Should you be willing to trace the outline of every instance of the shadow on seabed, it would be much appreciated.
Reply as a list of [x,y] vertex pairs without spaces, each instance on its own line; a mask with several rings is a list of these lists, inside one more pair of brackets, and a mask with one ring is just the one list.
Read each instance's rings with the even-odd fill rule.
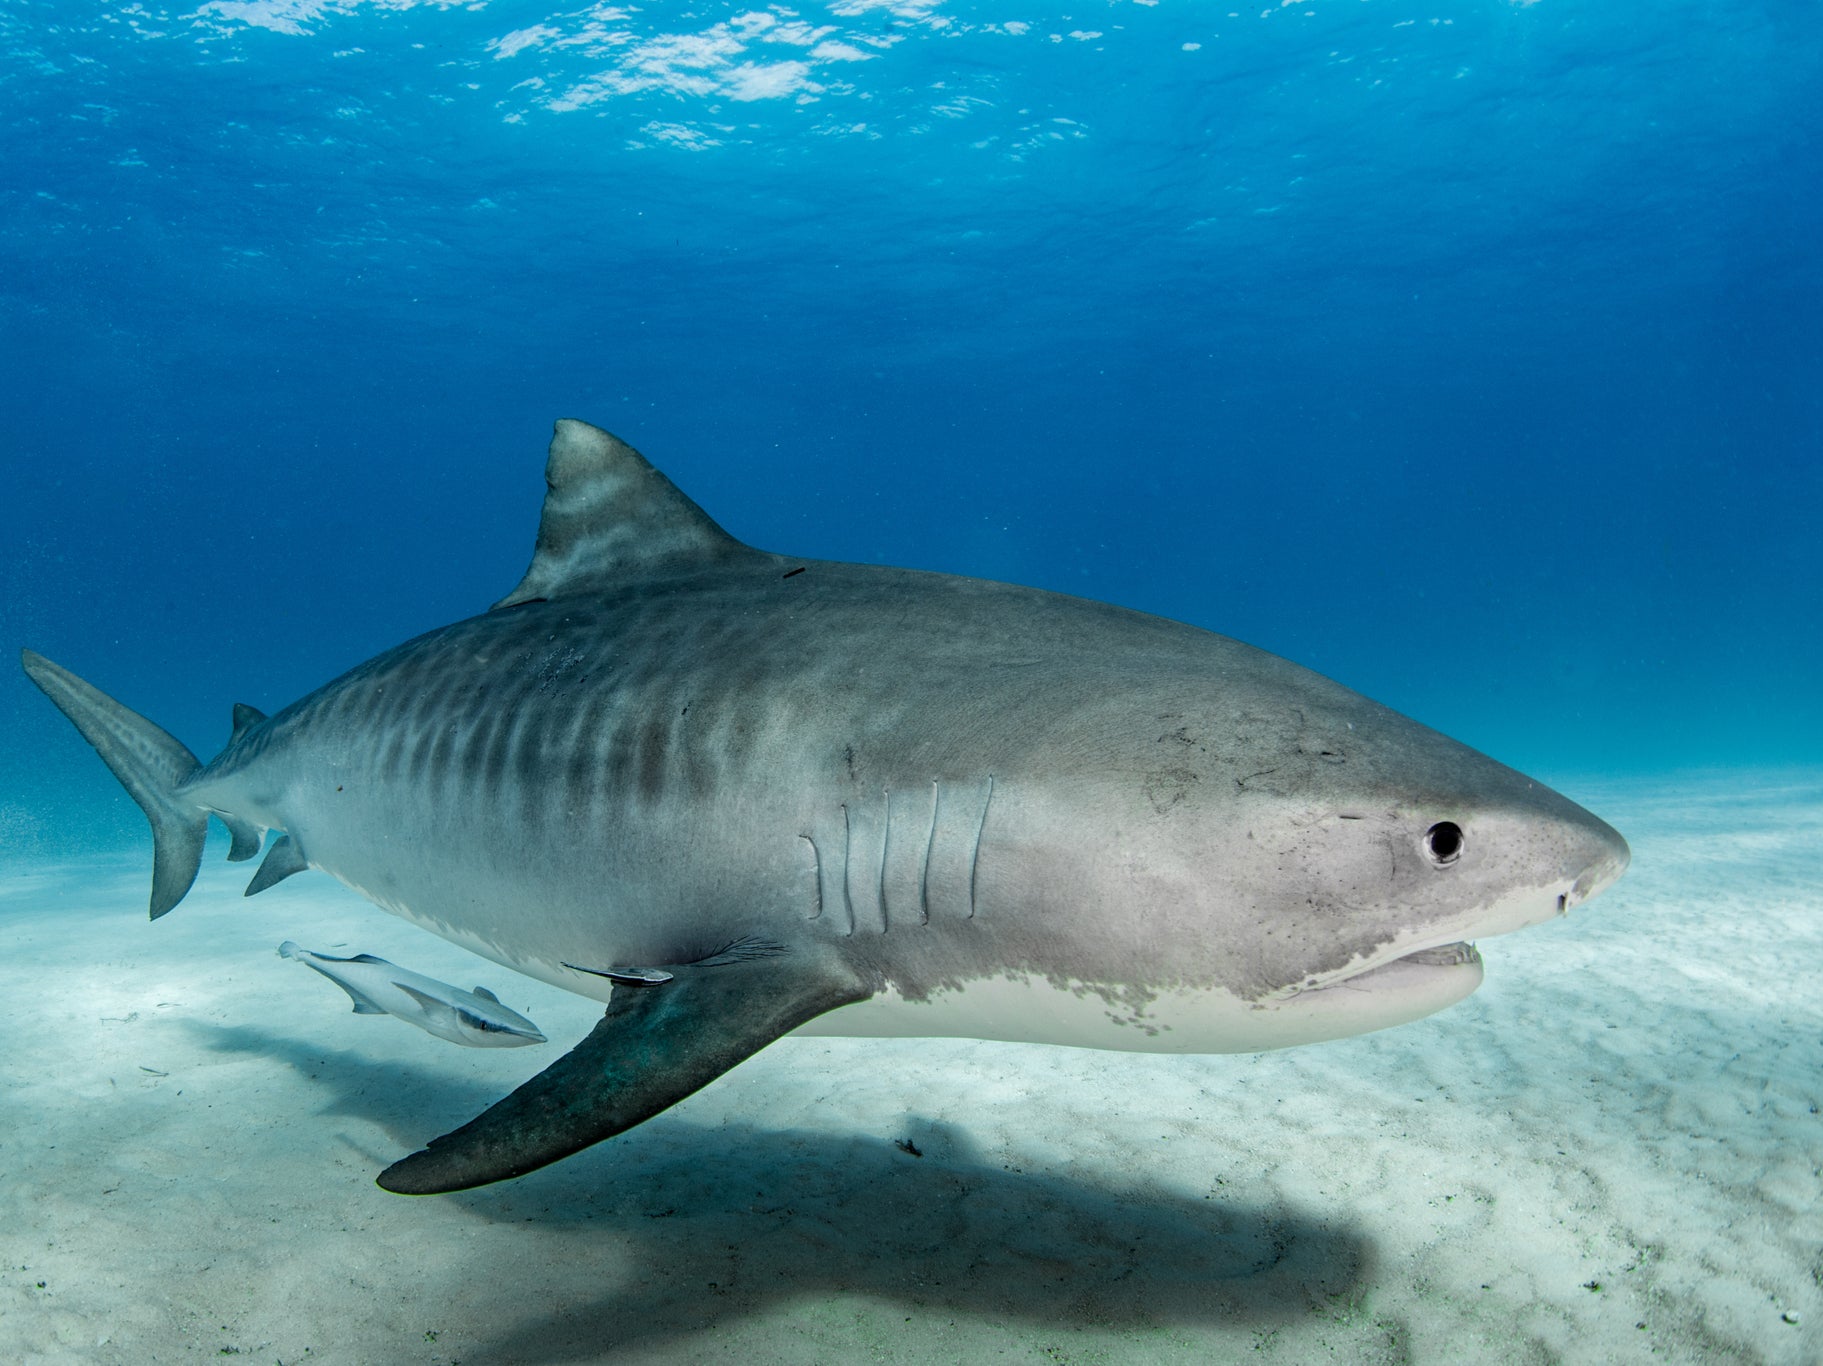
[[[464,1362],[589,1361],[614,1348],[654,1347],[796,1301],[846,1295],[895,1302],[925,1318],[946,1313],[1067,1328],[1215,1324],[1266,1329],[1355,1298],[1370,1274],[1371,1240],[1280,1206],[1191,1194],[1144,1180],[999,1166],[954,1125],[911,1119],[900,1123],[921,1156],[886,1138],[728,1124],[704,1127],[665,1113],[620,1137],[517,1181],[433,1199],[457,1205],[472,1217],[558,1244],[535,1284],[521,1283],[508,1260],[423,1268],[416,1290],[432,1303],[494,1299],[492,1338],[463,1351]],[[397,1154],[363,1154],[378,1167],[487,1107],[501,1093],[467,1081],[401,1075],[400,1067],[242,1027],[209,1027],[209,1048],[274,1057],[314,1077],[325,1093],[314,1115],[355,1117],[378,1124],[400,1141]]]

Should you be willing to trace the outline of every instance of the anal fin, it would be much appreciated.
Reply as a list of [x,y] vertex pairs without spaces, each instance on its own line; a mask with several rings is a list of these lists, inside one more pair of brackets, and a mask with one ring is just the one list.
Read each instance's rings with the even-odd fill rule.
[[239,817],[217,811],[216,815],[231,834],[231,847],[227,857],[229,861],[239,862],[248,860],[259,854],[264,833],[258,825]]
[[446,1193],[523,1175],[623,1131],[670,1107],[783,1035],[830,1009],[865,999],[873,989],[835,961],[790,955],[715,964],[676,966],[663,991],[617,983],[603,1018],[575,1049],[474,1120],[387,1168],[378,1179],[380,1187],[401,1194]]

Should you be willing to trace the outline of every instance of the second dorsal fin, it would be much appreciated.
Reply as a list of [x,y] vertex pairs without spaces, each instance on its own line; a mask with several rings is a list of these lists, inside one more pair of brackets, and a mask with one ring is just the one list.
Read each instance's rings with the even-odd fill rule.
[[753,552],[729,535],[639,453],[604,430],[571,418],[557,421],[546,467],[547,490],[532,564],[516,589],[494,605],[495,610],[527,602],[601,590],[620,582],[695,563],[708,564]]
[[251,705],[237,702],[233,705],[230,744],[240,739],[249,729],[269,719],[266,714]]

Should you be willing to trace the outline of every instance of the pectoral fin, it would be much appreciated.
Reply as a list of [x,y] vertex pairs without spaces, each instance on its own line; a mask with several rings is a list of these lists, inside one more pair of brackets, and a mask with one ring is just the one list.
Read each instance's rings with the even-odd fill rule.
[[756,960],[676,966],[663,991],[617,984],[603,1018],[575,1049],[471,1122],[387,1168],[377,1180],[384,1189],[403,1194],[429,1194],[463,1190],[528,1173],[632,1127],[676,1103],[786,1033],[828,1010],[866,998],[872,990],[844,967],[787,955]]
[[400,981],[393,981],[391,985],[412,999],[424,1012],[428,1019],[445,1023],[451,1027],[460,1027],[464,1014],[449,1002],[438,999]]

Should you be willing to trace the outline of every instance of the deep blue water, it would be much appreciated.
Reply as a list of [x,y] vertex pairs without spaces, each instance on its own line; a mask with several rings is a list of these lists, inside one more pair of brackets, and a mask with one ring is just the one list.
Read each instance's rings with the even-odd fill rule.
[[[952,570],[1059,588],[1184,618],[1291,656],[1524,768],[1566,774],[1823,760],[1823,18],[1810,1],[1316,0],[1229,11],[1225,4],[982,5],[929,0],[607,9],[268,0],[175,5],[0,0],[0,640],[44,651],[212,754],[236,699],[273,709],[392,642],[480,609],[515,584],[531,551],[550,419],[585,416],[635,443],[736,534],[769,548]],[[0,672],[0,840],[31,851],[144,837],[139,814],[67,725],[9,662]]]

